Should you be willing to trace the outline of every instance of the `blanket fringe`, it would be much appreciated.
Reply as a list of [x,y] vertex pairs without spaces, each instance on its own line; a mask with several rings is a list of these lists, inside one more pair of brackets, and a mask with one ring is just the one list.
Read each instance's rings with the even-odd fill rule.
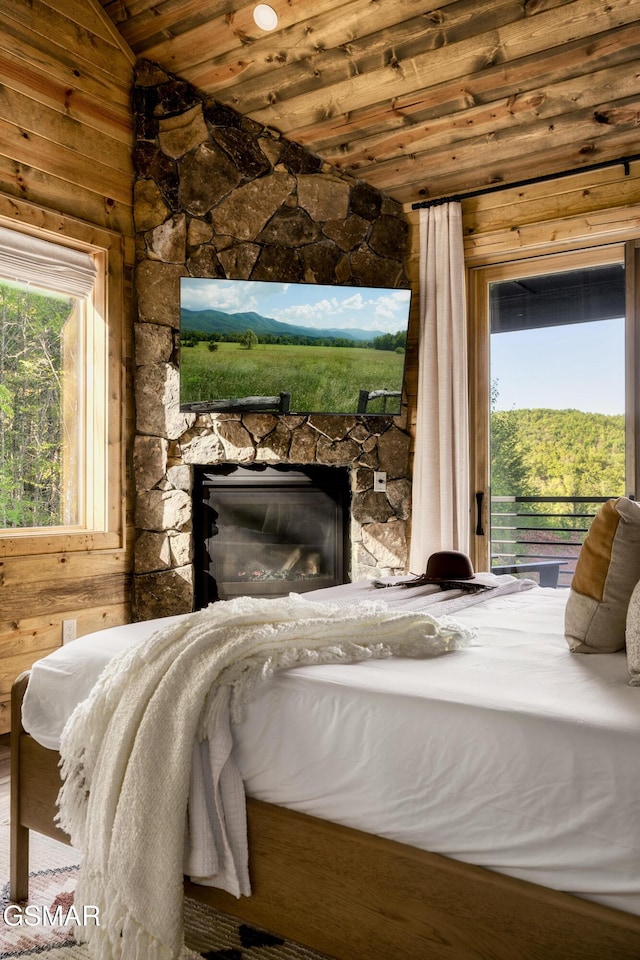
[[[76,928],[76,941],[87,944],[92,960],[175,960],[177,947],[162,943],[131,915],[129,909],[117,892],[112,889],[106,895],[109,905],[107,916],[101,916],[100,925],[94,924]],[[182,931],[177,931],[176,944],[182,942]],[[77,894],[82,895],[83,882],[78,885]],[[87,897],[83,896],[81,901],[88,903]]]

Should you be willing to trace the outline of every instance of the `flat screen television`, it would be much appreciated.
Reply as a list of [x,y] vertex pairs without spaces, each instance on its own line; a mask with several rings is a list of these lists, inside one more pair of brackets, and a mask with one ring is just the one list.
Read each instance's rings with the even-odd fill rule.
[[198,412],[276,412],[296,414],[359,414],[392,416],[400,413],[411,295],[410,289],[381,288],[208,278],[181,278],[180,291],[180,409]]

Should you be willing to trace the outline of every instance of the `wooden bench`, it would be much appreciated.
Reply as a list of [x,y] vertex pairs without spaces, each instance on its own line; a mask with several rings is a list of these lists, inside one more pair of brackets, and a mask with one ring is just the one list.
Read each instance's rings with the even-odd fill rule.
[[378,390],[374,391],[362,390],[359,391],[359,396],[357,414],[366,414],[369,401],[379,398],[383,398],[383,413],[386,413],[387,402],[387,398],[401,398],[401,391]]
[[291,394],[287,392],[282,392],[277,396],[254,396],[239,398],[204,401],[197,401],[180,405],[182,410],[198,413],[217,412],[271,412],[285,414],[289,414]]

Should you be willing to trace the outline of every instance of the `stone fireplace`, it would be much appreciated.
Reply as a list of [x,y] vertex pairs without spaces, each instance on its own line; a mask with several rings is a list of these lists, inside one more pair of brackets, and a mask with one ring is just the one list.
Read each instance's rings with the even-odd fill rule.
[[[255,414],[225,418],[220,415],[199,416],[193,426],[173,441],[163,436],[140,435],[135,439],[134,457],[137,491],[134,591],[139,620],[194,609],[194,596],[202,597],[202,587],[196,584],[203,557],[197,558],[197,544],[207,537],[207,525],[194,509],[194,501],[202,497],[200,476],[212,468],[220,468],[287,465],[297,472],[316,464],[343,474],[346,497],[346,543],[341,578],[354,580],[406,573],[411,487],[408,477],[408,435],[388,418],[378,417],[366,424],[361,417],[279,417]],[[156,395],[139,404],[138,417],[145,411],[156,420],[156,432],[177,433],[173,420],[184,416],[168,394],[159,406]],[[386,492],[373,490],[374,471],[386,472]]]
[[[134,613],[138,620],[193,610],[198,594],[196,553],[206,531],[195,506],[202,470],[234,467],[307,469],[313,465],[342,472],[347,490],[347,540],[341,577],[354,580],[407,572],[410,503],[409,434],[405,402],[400,417],[193,413],[179,410],[179,281],[182,276],[218,277],[369,286],[408,287],[404,266],[408,229],[401,206],[360,180],[345,176],[302,147],[204,97],[190,85],[145,62],[138,65],[133,95],[136,124],[134,213],[136,228],[138,321],[135,328],[135,395],[136,433],[133,453],[135,482]],[[374,471],[387,473],[386,491],[373,490]]]

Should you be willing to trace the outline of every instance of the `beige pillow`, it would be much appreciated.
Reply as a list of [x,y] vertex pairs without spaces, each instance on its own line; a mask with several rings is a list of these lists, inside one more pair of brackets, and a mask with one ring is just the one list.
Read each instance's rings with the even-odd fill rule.
[[626,648],[628,669],[631,676],[630,684],[640,686],[640,582],[634,587],[629,604],[626,622]]
[[627,612],[631,595],[640,578],[640,506],[626,497],[608,500],[594,517],[580,552],[571,586],[565,614],[565,636],[572,651],[584,653],[603,653],[614,652],[624,648]]

